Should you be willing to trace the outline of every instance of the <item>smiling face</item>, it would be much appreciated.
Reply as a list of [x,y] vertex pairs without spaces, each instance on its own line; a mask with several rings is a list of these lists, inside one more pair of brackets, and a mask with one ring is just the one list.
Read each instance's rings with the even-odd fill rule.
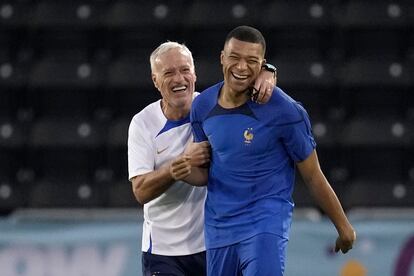
[[179,48],[173,48],[159,55],[155,60],[152,72],[152,79],[155,86],[160,92],[162,96],[162,105],[164,114],[168,119],[177,120],[183,118],[189,113],[191,106],[193,94],[195,90],[195,85],[196,77],[192,60],[190,54]]
[[252,85],[259,74],[262,66],[265,63],[263,46],[259,43],[254,43],[242,41],[234,38],[232,38],[224,45],[224,49],[221,53],[221,62],[225,81],[224,88],[228,92],[233,94],[237,93],[244,92]]

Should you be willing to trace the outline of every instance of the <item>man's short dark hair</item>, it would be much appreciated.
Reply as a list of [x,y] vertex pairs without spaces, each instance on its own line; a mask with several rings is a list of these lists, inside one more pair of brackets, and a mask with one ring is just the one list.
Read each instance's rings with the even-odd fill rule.
[[242,25],[244,26],[239,26],[235,28],[231,31],[228,34],[225,41],[226,45],[230,39],[234,38],[241,41],[261,44],[265,54],[266,48],[266,43],[264,38],[261,32],[258,30],[252,27]]

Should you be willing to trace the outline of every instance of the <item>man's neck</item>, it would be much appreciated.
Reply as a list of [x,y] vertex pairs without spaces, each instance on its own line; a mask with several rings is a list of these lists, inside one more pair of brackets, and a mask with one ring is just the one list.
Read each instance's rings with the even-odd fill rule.
[[229,88],[225,86],[223,86],[220,92],[219,98],[218,101],[219,105],[223,107],[224,108],[234,108],[242,105],[248,101],[249,97],[247,91],[240,92],[234,91]]
[[169,120],[175,121],[183,119],[189,114],[191,106],[188,107],[176,108],[169,105],[162,100],[161,101],[161,106],[162,112],[163,112],[165,117]]

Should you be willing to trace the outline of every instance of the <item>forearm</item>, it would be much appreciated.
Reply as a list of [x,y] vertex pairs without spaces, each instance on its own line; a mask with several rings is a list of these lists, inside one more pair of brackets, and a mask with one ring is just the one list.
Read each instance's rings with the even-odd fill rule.
[[169,166],[163,166],[155,171],[133,178],[132,181],[133,192],[137,200],[140,204],[144,204],[156,198],[166,191],[175,181],[172,177],[169,171]]
[[327,180],[322,172],[316,172],[309,178],[304,180],[308,187],[313,197],[317,203],[334,224],[339,234],[343,233],[347,231],[352,227],[347,218],[338,198]]
[[185,182],[193,186],[206,186],[208,181],[208,168],[198,167],[191,167],[191,174],[184,179]]

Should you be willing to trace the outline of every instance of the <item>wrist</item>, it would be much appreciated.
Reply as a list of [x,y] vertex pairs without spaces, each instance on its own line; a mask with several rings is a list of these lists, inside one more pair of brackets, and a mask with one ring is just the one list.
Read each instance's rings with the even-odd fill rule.
[[266,63],[262,65],[262,70],[263,70],[273,73],[274,78],[276,78],[277,70],[277,69],[274,65],[267,63]]

